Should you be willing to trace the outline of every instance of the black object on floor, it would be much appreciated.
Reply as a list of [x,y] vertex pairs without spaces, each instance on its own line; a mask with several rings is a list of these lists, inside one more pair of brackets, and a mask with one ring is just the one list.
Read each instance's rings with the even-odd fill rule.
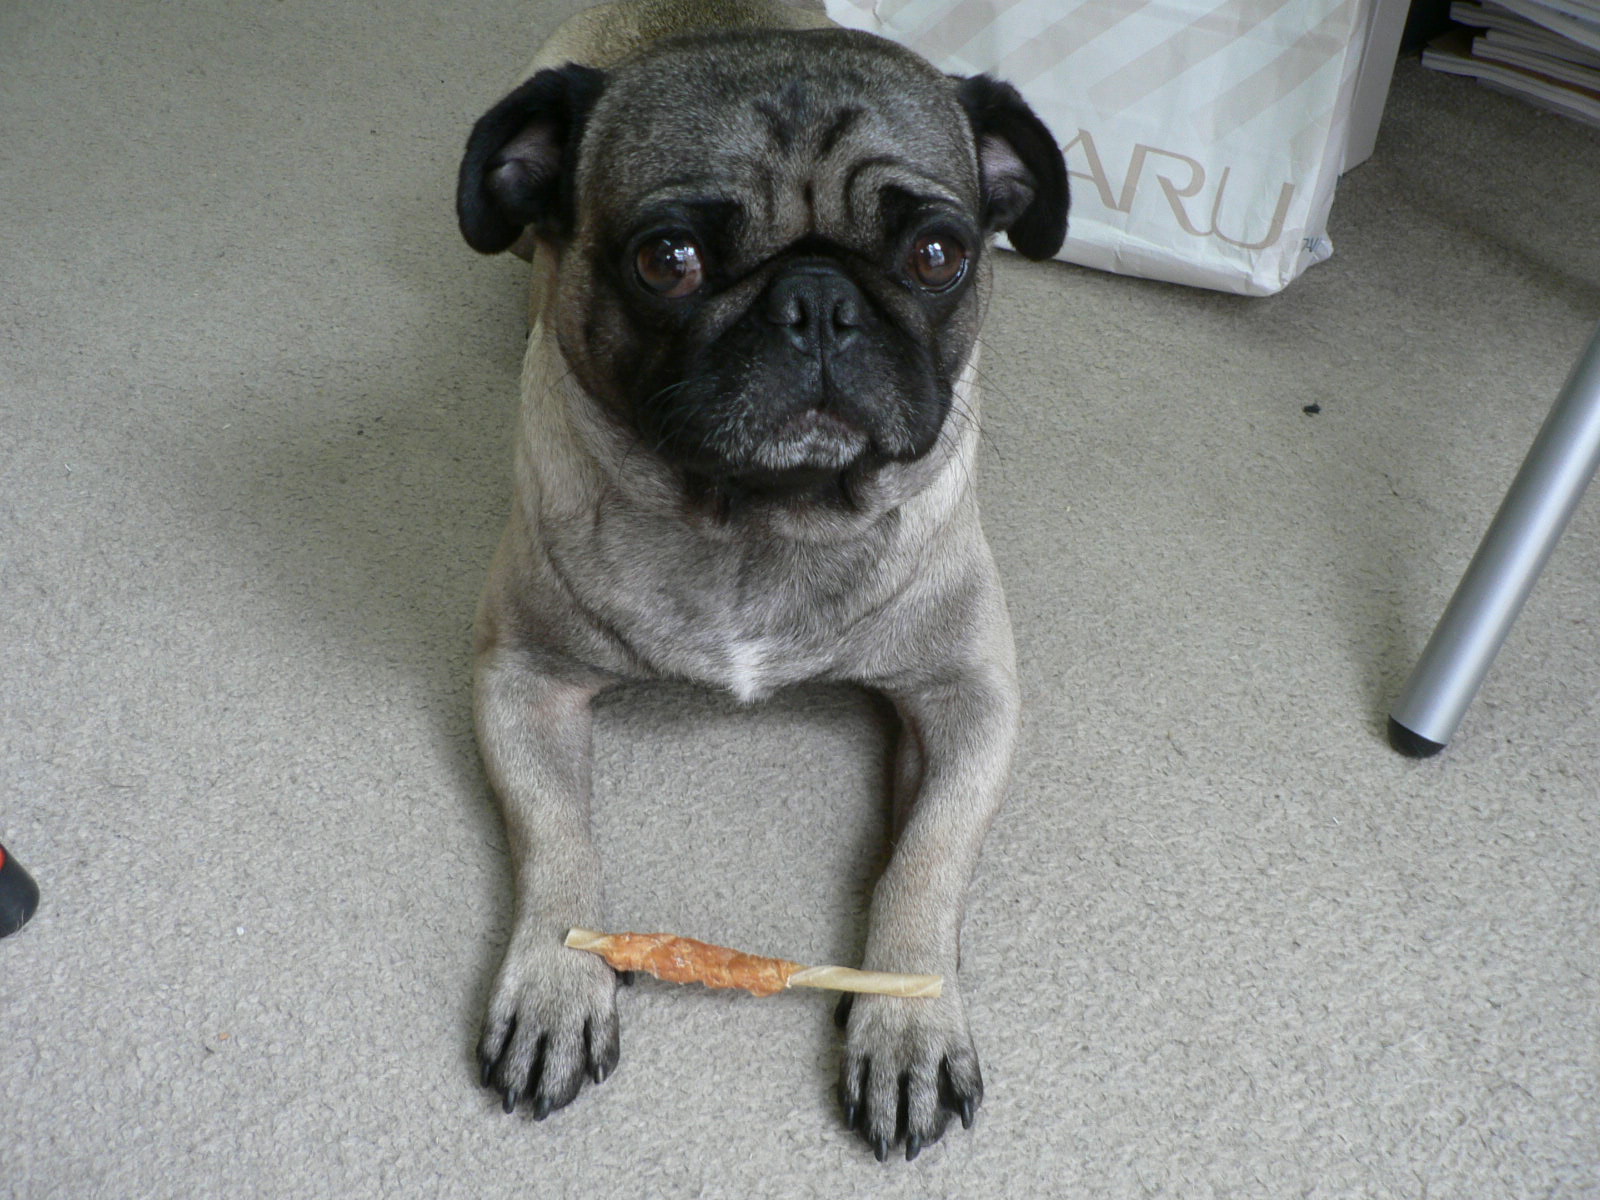
[[25,869],[0,846],[0,938],[18,930],[30,919],[37,907],[40,893],[35,882]]
[[1407,757],[1418,758],[1432,757],[1444,748],[1445,743],[1435,742],[1419,734],[1403,725],[1391,716],[1388,721],[1388,736],[1391,747]]

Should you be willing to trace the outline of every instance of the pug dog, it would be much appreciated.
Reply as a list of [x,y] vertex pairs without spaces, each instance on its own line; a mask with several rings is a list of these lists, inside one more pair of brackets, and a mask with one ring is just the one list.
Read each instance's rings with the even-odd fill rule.
[[479,1052],[483,1083],[540,1120],[613,1072],[620,1058],[615,975],[598,957],[563,947],[569,927],[603,928],[600,863],[589,829],[592,700],[605,689],[639,679],[695,680],[751,702],[801,680],[851,681],[886,695],[898,713],[894,852],[873,893],[862,967],[945,977],[938,1000],[861,996],[843,1008],[842,1115],[882,1160],[897,1145],[912,1159],[957,1117],[970,1127],[984,1089],[957,977],[965,892],[1008,781],[1020,709],[1011,627],[972,485],[978,430],[977,338],[998,230],[1026,257],[1050,258],[1065,238],[1069,186],[1058,143],[1011,86],[988,77],[951,78],[899,45],[771,0],[646,0],[582,12],[545,47],[528,78],[475,123],[459,171],[458,218],[466,242],[486,255],[516,248],[534,258],[533,325],[524,362],[512,512],[484,590],[475,632],[475,722],[483,760],[502,810],[516,877],[513,931],[490,996]]

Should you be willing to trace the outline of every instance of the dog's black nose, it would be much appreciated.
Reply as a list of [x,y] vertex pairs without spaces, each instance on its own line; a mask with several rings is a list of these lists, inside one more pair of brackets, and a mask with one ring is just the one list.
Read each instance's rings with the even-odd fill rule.
[[865,302],[856,285],[834,266],[823,264],[803,264],[790,268],[772,282],[766,295],[764,312],[768,322],[780,329],[795,348],[808,355],[839,351],[854,341],[864,324]]

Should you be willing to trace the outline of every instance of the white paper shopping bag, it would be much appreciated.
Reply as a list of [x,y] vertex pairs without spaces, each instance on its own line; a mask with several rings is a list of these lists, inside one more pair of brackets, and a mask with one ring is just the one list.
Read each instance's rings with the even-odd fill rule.
[[952,74],[987,72],[1013,83],[1062,141],[1071,177],[1072,207],[1062,259],[1108,270],[1253,295],[1275,293],[1332,250],[1324,228],[1344,154],[1346,125],[1362,47],[1363,0],[827,0],[828,14],[839,23],[882,34],[912,47]]

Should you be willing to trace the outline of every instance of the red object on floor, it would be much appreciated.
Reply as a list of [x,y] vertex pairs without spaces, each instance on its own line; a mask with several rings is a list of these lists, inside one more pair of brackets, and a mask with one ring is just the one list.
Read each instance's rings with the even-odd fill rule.
[[32,916],[37,907],[39,896],[38,886],[21,864],[7,854],[4,846],[0,844],[0,938],[10,934],[21,928]]

